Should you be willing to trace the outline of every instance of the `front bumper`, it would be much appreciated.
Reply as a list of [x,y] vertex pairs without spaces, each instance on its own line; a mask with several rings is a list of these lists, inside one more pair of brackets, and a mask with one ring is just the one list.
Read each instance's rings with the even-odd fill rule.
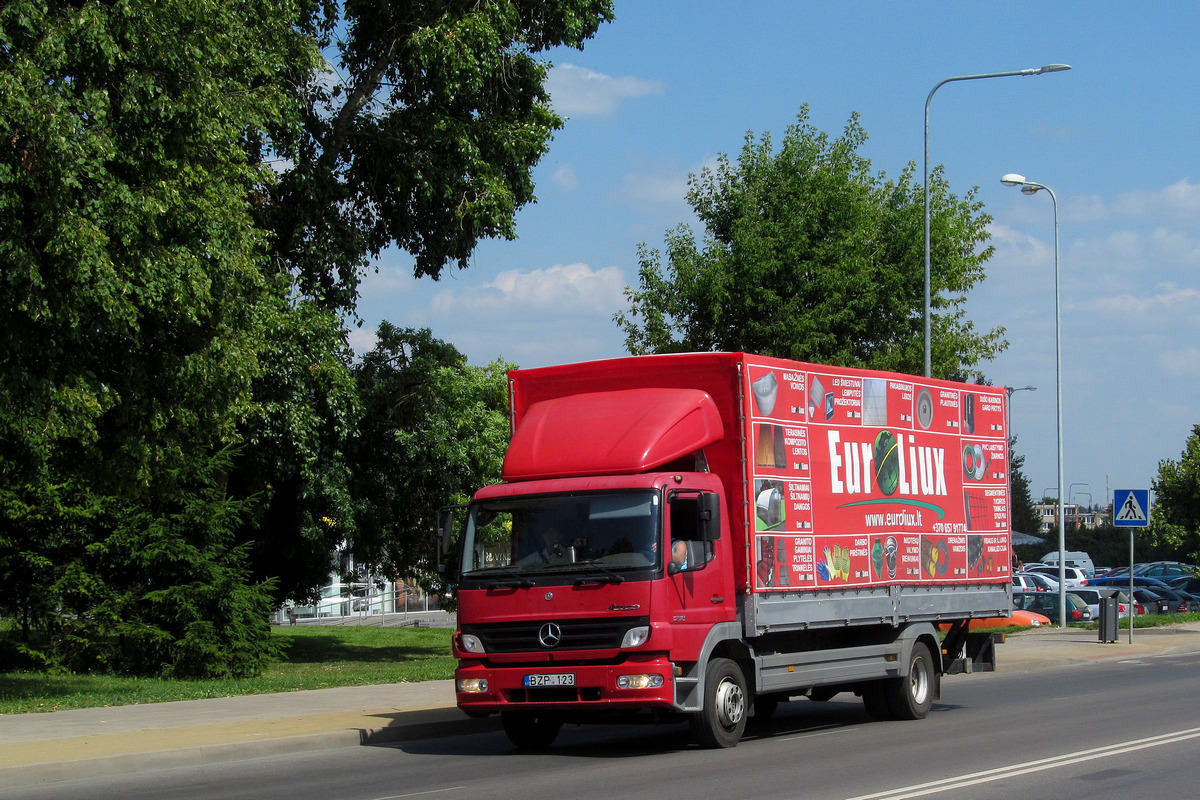
[[[455,674],[457,705],[469,714],[480,715],[516,710],[555,710],[598,713],[650,709],[671,709],[674,705],[674,666],[664,655],[614,664],[552,665],[543,663],[509,666],[489,666],[481,662],[461,662]],[[561,675],[574,674],[574,685],[527,686],[526,676]],[[659,685],[638,686],[643,676],[662,678]],[[633,684],[630,688],[621,688],[623,675],[626,683]],[[467,686],[475,687],[477,691],[462,691]]]

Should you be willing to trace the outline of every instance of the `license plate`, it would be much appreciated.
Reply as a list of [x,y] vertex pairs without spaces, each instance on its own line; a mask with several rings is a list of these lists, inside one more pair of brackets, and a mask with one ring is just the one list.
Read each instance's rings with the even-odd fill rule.
[[563,673],[561,674],[528,674],[524,676],[524,687],[544,687],[575,686],[575,673]]

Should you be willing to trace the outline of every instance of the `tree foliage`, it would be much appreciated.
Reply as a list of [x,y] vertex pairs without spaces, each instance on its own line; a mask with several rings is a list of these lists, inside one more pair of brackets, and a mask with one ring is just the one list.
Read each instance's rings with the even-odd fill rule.
[[386,322],[380,324],[378,344],[354,369],[364,409],[360,434],[349,452],[355,468],[352,486],[359,508],[353,547],[356,556],[384,575],[432,578],[436,561],[434,531],[437,510],[448,503],[465,502],[477,487],[499,481],[504,451],[509,439],[507,364],[499,360],[485,367],[472,367],[453,346],[433,338],[428,330],[399,329]]
[[[413,482],[414,505],[403,484],[363,481],[358,490],[386,489],[388,497],[363,505],[354,491],[351,454],[370,455],[357,433],[362,408],[340,317],[354,309],[358,276],[370,257],[393,245],[414,255],[416,274],[436,277],[446,265],[464,266],[479,239],[513,236],[515,211],[534,199],[530,173],[561,121],[549,107],[541,52],[558,45],[580,47],[612,14],[611,0],[419,0],[402,4],[308,0],[97,0],[45,2],[14,0],[0,6],[0,466],[0,611],[17,619],[18,643],[1,654],[45,667],[117,669],[184,676],[251,673],[270,653],[265,623],[272,596],[321,583],[334,547],[357,542],[395,566],[423,563],[406,541],[441,490],[456,491],[471,471],[465,449],[491,435],[495,388],[452,356],[421,358],[433,383],[407,400],[396,427],[372,423],[368,433],[391,435],[393,479]],[[392,377],[381,364],[369,401],[378,406]],[[448,452],[421,462],[428,441]],[[472,444],[452,444],[470,431]]]
[[242,441],[229,482],[232,496],[258,498],[252,513],[238,527],[238,542],[247,546],[256,579],[274,578],[275,602],[304,599],[329,579],[332,553],[345,546],[355,514],[349,486],[351,467],[345,454],[358,429],[361,407],[350,365],[353,359],[339,316],[310,302],[278,298],[261,309],[267,324],[258,357],[260,372],[251,385],[253,403],[242,425]]
[[1040,517],[1035,508],[1030,491],[1028,478],[1023,471],[1025,456],[1015,452],[1017,438],[1014,434],[1010,439],[1010,470],[1009,474],[1010,488],[1010,507],[1012,511],[1011,530],[1036,536],[1040,534]]
[[258,209],[261,228],[271,231],[274,263],[294,273],[302,292],[331,308],[352,309],[365,259],[393,245],[415,256],[414,274],[437,278],[446,265],[465,267],[479,239],[515,236],[515,211],[534,199],[531,171],[563,122],[551,109],[544,85],[548,65],[534,56],[556,45],[580,48],[612,14],[612,0],[490,0],[486,2],[427,0],[393,3],[352,1],[311,3],[300,24],[323,49],[329,69],[299,86],[303,103],[299,125],[280,125],[262,157],[283,156],[288,166]]
[[1183,557],[1195,564],[1200,564],[1200,425],[1194,425],[1178,461],[1167,459],[1160,461],[1157,478],[1151,483],[1156,496],[1151,513],[1151,525],[1146,529],[1147,538],[1156,545],[1172,547]]
[[[296,8],[286,3],[153,2],[125,0],[113,4],[9,2],[0,12],[0,269],[0,449],[5,453],[0,481],[0,563],[6,577],[0,601],[21,620],[28,651],[34,624],[46,635],[35,657],[69,669],[92,666],[193,675],[250,672],[270,650],[263,628],[269,595],[246,580],[244,551],[232,546],[230,530],[243,505],[225,495],[223,468],[249,405],[263,329],[258,304],[277,290],[264,275],[265,235],[255,224],[249,201],[273,175],[246,155],[249,142],[286,117],[294,104],[277,75],[315,66],[315,50],[289,27]],[[25,568],[31,573],[15,588],[6,579]]]
[[[913,181],[913,163],[894,181],[871,172],[871,162],[859,153],[867,135],[854,115],[836,140],[810,125],[805,107],[776,152],[768,134],[756,142],[749,132],[736,162],[721,154],[716,167],[691,176],[687,198],[706,230],[700,243],[686,224],[667,233],[665,252],[641,247],[638,287],[626,287],[628,309],[615,315],[630,353],[741,350],[785,358],[921,374],[923,370],[923,187]],[[990,220],[972,191],[961,199],[950,193],[940,168],[931,177],[933,372],[938,377],[979,377],[977,365],[1003,349],[1002,328],[978,333],[962,309],[968,291],[985,276],[983,266],[991,254],[986,226]]]

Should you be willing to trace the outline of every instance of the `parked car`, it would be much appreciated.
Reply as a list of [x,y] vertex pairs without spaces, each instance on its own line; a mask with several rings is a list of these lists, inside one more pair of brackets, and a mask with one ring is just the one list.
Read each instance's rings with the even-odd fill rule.
[[1151,577],[1160,579],[1195,575],[1195,567],[1181,562],[1173,561],[1152,562],[1142,565],[1142,570],[1135,569],[1135,574],[1144,577]]
[[1143,606],[1146,614],[1164,614],[1169,613],[1169,600],[1155,593],[1153,590],[1142,587],[1134,587],[1134,599]]
[[[1162,579],[1173,578],[1183,576],[1193,577],[1196,573],[1196,567],[1177,561],[1158,561],[1133,564],[1133,576]],[[1104,577],[1129,576],[1129,567],[1122,567],[1109,571]]]
[[[1066,566],[1062,569],[1066,585],[1068,589],[1087,585],[1089,581],[1089,576],[1082,568],[1070,566]],[[1058,580],[1059,568],[1055,565],[1049,565],[1050,566],[1036,567],[1031,569],[1027,568],[1026,572],[1032,572],[1045,575],[1056,581]]]
[[[993,617],[972,619],[970,623],[970,631],[1004,627],[1035,627],[1048,626],[1050,622],[1049,618],[1042,614],[1022,609],[1014,609],[1010,617]],[[944,630],[950,628],[949,623],[939,626]]]
[[[1104,576],[1091,579],[1088,585],[1095,586],[1112,586],[1118,588],[1127,588],[1131,581],[1127,569],[1124,575],[1115,575],[1109,574]],[[1155,578],[1135,575],[1132,579],[1133,585],[1154,590],[1170,587],[1165,581]]]
[[1013,591],[1029,591],[1034,592],[1043,590],[1035,580],[1024,573],[1015,573],[1012,575]]
[[1117,594],[1118,598],[1119,613],[1123,616],[1127,614],[1128,610],[1126,604],[1132,606],[1133,616],[1139,616],[1152,612],[1146,606],[1135,598],[1131,601],[1128,595],[1127,591],[1106,586],[1098,587],[1086,587],[1091,590],[1100,592],[1102,596],[1106,596],[1110,594]]
[[1178,592],[1170,587],[1152,588],[1154,593],[1168,600],[1168,608],[1167,613],[1187,613],[1193,609],[1193,599],[1188,595]]
[[[1113,594],[1117,595],[1118,611],[1119,616],[1128,616],[1131,604],[1128,595],[1123,591],[1111,588],[1087,586],[1068,590],[1070,594],[1080,597],[1089,607],[1095,620],[1100,618],[1100,606],[1104,598]],[[1134,612],[1135,616],[1142,614],[1143,610],[1135,606]]]
[[[1095,569],[1094,564],[1089,554],[1083,551],[1068,551],[1063,552],[1063,563],[1067,566],[1080,568],[1089,574],[1095,574]],[[1041,560],[1045,565],[1057,568],[1059,561],[1059,551],[1051,551],[1043,556]]]
[[1042,573],[1030,572],[1024,572],[1019,574],[1034,585],[1034,590],[1039,591],[1058,592],[1058,584],[1057,580],[1048,575]]
[[1200,578],[1196,577],[1178,576],[1178,577],[1167,579],[1165,582],[1174,589],[1185,592],[1190,595],[1195,596],[1200,596]]
[[[1013,596],[1015,608],[1036,612],[1049,618],[1052,624],[1059,624],[1059,598],[1057,594],[1045,592],[1028,592],[1014,591]],[[1067,592],[1064,596],[1066,604],[1066,618],[1068,623],[1090,622],[1093,618],[1091,610],[1084,600]]]

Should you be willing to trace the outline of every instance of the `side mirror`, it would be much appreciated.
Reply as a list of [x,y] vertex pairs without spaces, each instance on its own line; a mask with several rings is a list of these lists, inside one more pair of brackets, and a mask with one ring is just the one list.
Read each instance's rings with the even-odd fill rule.
[[455,512],[467,506],[461,505],[440,507],[437,514],[437,573],[442,579],[446,579],[449,573],[447,561],[451,551],[451,546],[453,537]]
[[705,492],[700,495],[701,500],[700,507],[700,527],[705,541],[714,541],[720,538],[721,523],[720,512],[720,496],[715,493]]

